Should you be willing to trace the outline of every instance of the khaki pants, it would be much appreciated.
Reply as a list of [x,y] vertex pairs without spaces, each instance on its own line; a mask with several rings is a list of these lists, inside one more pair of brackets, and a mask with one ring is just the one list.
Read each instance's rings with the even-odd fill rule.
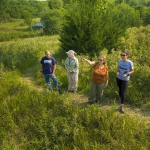
[[93,102],[96,101],[96,102],[100,101],[101,97],[102,97],[104,88],[105,82],[104,82],[100,84],[96,84],[91,81],[90,84],[90,88],[89,99],[88,97],[89,102]]
[[78,72],[74,73],[69,73],[67,74],[68,82],[68,91],[72,91],[76,92],[77,91],[78,83]]

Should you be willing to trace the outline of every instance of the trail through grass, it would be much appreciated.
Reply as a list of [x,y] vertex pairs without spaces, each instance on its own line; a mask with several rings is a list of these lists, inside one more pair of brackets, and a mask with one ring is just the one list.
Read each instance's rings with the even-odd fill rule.
[[[34,90],[37,90],[41,92],[44,90],[45,90],[42,86],[38,86],[36,83],[36,80],[34,79],[33,74],[36,68],[37,64],[36,63],[33,67],[32,65],[32,68],[28,68],[24,73],[20,79],[22,83],[27,84],[29,87],[30,88]],[[41,77],[42,79],[42,76]]]
[[[35,65],[27,69],[23,75],[22,74],[21,81],[24,83],[28,85],[30,89],[36,90],[40,92],[45,92],[43,91],[47,90],[44,86],[35,84],[37,83],[33,76],[34,72],[35,71],[38,64],[35,64]],[[142,108],[139,108],[132,105],[126,105],[125,108],[125,115],[133,116],[137,117],[142,120],[148,122],[146,123],[150,123],[150,109],[143,105]],[[101,106],[100,108],[104,110],[108,110],[114,108],[114,112],[115,111],[119,113],[118,108],[119,108],[119,104],[115,101],[110,100],[109,98],[104,98],[99,105]],[[76,104],[77,102],[80,106],[84,107],[87,107],[88,95],[84,94],[80,94],[79,92],[75,93],[70,93],[72,94],[71,99],[75,101]],[[66,92],[67,91],[63,91],[64,95]],[[95,104],[93,105],[97,105],[99,104]],[[44,78],[43,81],[44,83]],[[42,79],[42,76],[41,77]]]

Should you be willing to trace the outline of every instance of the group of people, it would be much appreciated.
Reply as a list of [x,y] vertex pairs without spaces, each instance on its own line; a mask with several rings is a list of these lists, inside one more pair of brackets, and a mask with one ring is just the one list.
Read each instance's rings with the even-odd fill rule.
[[[106,63],[106,56],[102,55],[97,58],[99,59],[95,61],[91,61],[85,58],[82,58],[83,61],[88,63],[89,65],[93,67],[93,69],[90,84],[90,89],[88,101],[89,104],[98,103],[100,103],[101,98],[103,94],[104,88],[106,88],[108,85],[109,74],[108,73],[108,67]],[[118,62],[116,77],[116,82],[119,90],[120,110],[123,114],[124,110],[124,108],[125,94],[128,86],[128,82],[130,79],[130,75],[134,72],[134,68],[133,63],[132,61],[128,59],[129,55],[128,51],[125,51],[121,53],[121,58]],[[45,79],[50,91],[54,90],[53,89],[50,79],[51,78],[60,94],[62,94],[62,92],[58,81],[55,75],[56,67],[56,61],[54,57],[52,57],[49,50],[45,50],[45,56],[41,58],[40,64],[41,62],[41,72]],[[73,50],[69,50],[69,51],[65,53],[69,56],[67,57],[64,65],[67,72],[68,86],[68,92],[73,92],[74,94],[77,90],[78,84],[79,64],[78,59],[79,58],[75,57],[76,52]]]

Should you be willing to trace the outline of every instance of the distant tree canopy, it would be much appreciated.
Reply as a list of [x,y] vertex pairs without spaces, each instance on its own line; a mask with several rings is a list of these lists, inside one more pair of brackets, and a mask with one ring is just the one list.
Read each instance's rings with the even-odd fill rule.
[[0,0],[0,23],[3,23],[1,22],[10,18],[9,12],[8,14],[7,12],[8,7],[9,9],[9,0]]
[[63,0],[49,0],[48,3],[49,8],[52,9],[60,9],[58,8],[63,7]]
[[49,10],[41,19],[41,20],[44,24],[45,28],[44,26],[44,33],[47,35],[61,34],[60,33],[62,29],[62,27],[64,12],[63,14],[64,9],[52,9],[54,10]]
[[130,6],[136,10],[140,12],[140,16],[142,21],[143,21],[143,25],[145,26],[149,24],[150,24],[150,19],[149,21],[150,15],[150,10],[149,12],[150,8],[150,0],[115,0],[115,3],[118,4],[125,3]]
[[66,23],[64,24],[62,32],[60,36],[61,46],[65,51],[69,49],[74,49],[76,52],[81,53],[88,53],[93,54],[97,53],[98,54],[103,48],[107,48],[110,51],[113,47],[114,49],[118,38],[122,36],[125,32],[126,29],[133,26],[137,26],[141,25],[140,15],[139,14],[135,9],[124,3],[114,6],[113,4],[109,3],[109,0],[105,1],[95,0],[82,0],[82,3],[80,0],[76,0],[76,3],[71,4],[67,7],[68,12],[66,16]]
[[[4,16],[4,12],[8,14],[11,17],[9,18],[19,19],[23,19],[24,17],[23,11],[24,13],[24,11],[28,11],[29,14],[30,12],[30,16],[32,16],[34,18],[38,18],[42,16],[42,14],[47,12],[48,9],[49,11],[48,2],[43,1],[39,1],[31,0],[30,1],[24,0],[0,0],[0,10],[1,14],[2,14],[3,11],[3,15],[2,15],[0,15],[0,16]],[[4,19],[3,20],[4,22]]]
[[117,39],[124,35],[125,32],[127,28],[134,27],[139,27],[142,23],[139,12],[135,10],[135,9],[124,3],[121,3],[114,7],[113,8],[109,6],[105,14],[104,15],[104,19],[103,19],[105,22],[106,23],[103,28],[104,32],[104,34],[103,38],[105,39],[103,43],[103,47],[107,48],[109,50],[113,49],[111,48],[116,48]]
[[98,53],[104,48],[108,49],[110,52],[112,48],[116,48],[116,43],[118,38],[122,36],[127,28],[132,27],[137,27],[141,25],[147,26],[146,25],[150,24],[150,0],[49,0],[45,1],[27,0],[0,0],[0,23],[14,19],[24,19],[25,23],[32,29],[32,23],[33,18],[41,18],[41,21],[45,24],[44,33],[47,35],[60,34],[61,47],[66,51],[68,49],[74,49],[80,53],[89,53],[93,54]]

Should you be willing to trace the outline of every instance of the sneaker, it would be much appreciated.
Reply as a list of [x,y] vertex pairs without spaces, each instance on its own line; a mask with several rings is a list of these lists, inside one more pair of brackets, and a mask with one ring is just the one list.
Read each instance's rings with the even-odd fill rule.
[[49,91],[53,91],[53,89],[49,88],[48,87]]
[[120,111],[119,109],[120,113],[124,113],[124,107],[122,106],[120,106]]
[[48,88],[50,91],[54,91],[53,90],[49,85]]
[[95,102],[98,104],[100,104],[100,101],[96,100]]
[[60,89],[58,89],[59,94],[62,94],[62,90]]
[[87,104],[92,105],[94,103],[92,102],[87,102]]

